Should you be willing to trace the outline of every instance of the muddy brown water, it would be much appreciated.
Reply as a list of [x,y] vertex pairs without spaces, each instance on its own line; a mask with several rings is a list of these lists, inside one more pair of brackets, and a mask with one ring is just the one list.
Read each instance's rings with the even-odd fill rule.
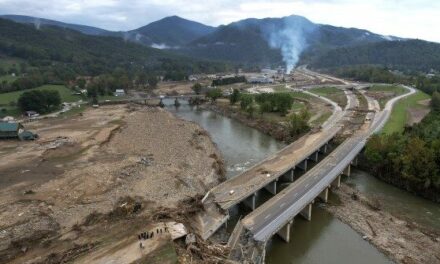
[[[322,263],[337,264],[366,263],[393,263],[388,258],[367,242],[357,233],[347,225],[342,222],[320,207],[326,205],[314,205],[311,222],[307,221],[299,217],[295,218],[294,224],[291,232],[290,243],[285,243],[275,236],[269,243],[267,249],[266,263],[272,264],[293,263]],[[246,126],[236,121],[207,110],[200,110],[195,107],[191,107],[184,103],[177,109],[172,106],[172,101],[164,100],[168,110],[183,118],[197,123],[207,130],[223,155],[227,166],[227,177],[233,177],[270,155],[284,147],[285,145],[262,133]],[[363,172],[355,170],[352,177],[346,181],[368,195],[380,196],[388,200],[383,206],[397,214],[404,214],[408,218],[426,225],[432,228],[440,228],[440,206],[412,195],[382,182]],[[236,210],[234,217],[236,219],[247,211],[241,208]],[[330,195],[330,202],[337,203],[337,197]],[[270,195],[262,198],[269,199]]]

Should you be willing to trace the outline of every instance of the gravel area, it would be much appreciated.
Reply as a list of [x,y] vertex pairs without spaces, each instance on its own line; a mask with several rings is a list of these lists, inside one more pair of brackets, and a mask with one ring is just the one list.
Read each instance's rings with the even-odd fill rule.
[[434,230],[428,230],[414,223],[393,215],[380,209],[380,201],[372,200],[366,197],[354,189],[344,184],[342,184],[340,189],[334,190],[339,197],[342,203],[341,205],[327,206],[325,207],[339,219],[349,225],[372,244],[397,263],[411,264],[422,263],[440,263],[440,234]]

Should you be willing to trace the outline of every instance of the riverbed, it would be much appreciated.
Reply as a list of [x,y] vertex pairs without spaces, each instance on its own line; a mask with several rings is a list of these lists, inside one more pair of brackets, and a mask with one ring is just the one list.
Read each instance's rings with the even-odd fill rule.
[[[314,205],[311,223],[299,217],[296,218],[291,232],[291,242],[288,244],[275,237],[269,242],[267,254],[266,263],[336,263],[340,264],[349,263],[392,263],[387,257],[366,241],[357,233],[347,225],[343,223],[318,205]],[[284,147],[285,145],[258,131],[244,125],[239,122],[207,110],[201,110],[183,103],[178,109],[170,105],[174,102],[164,100],[168,110],[185,119],[196,122],[209,132],[213,140],[221,152],[225,160],[227,168],[227,177],[233,177]],[[408,218],[432,228],[440,228],[440,206],[412,195],[382,182],[367,174],[356,170],[347,183],[369,195],[380,196],[387,199],[383,207],[396,214],[403,214]],[[337,197],[330,195],[330,202],[337,203]],[[238,214],[246,212],[239,209]]]

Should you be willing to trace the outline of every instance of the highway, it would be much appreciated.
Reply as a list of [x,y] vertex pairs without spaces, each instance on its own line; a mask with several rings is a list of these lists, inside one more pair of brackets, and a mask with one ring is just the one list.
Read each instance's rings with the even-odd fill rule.
[[394,104],[399,100],[416,92],[412,87],[406,87],[410,92],[394,98],[387,103],[383,111],[377,114],[373,121],[367,127],[360,130],[357,134],[346,140],[335,150],[323,160],[299,179],[251,213],[242,220],[243,226],[253,234],[253,238],[257,241],[265,242],[272,236],[288,223],[309,204],[336,179],[360,152],[365,145],[369,136],[381,130],[390,116]]
[[214,196],[214,200],[222,209],[226,210],[243,201],[247,198],[277,179],[317,151],[331,140],[341,129],[340,122],[344,116],[351,114],[347,109],[355,107],[357,102],[355,94],[347,94],[348,102],[348,107],[343,111],[337,104],[330,100],[322,97],[320,99],[332,104],[334,108],[333,114],[326,123],[325,129],[313,134],[307,134],[290,145],[241,174],[224,182],[213,188],[210,192]]

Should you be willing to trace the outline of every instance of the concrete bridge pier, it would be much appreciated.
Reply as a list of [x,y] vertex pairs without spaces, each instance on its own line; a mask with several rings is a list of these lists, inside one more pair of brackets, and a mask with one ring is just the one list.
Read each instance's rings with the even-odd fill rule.
[[317,151],[314,153],[310,156],[309,155],[309,159],[313,160],[314,162],[318,162],[319,158],[319,151]]
[[358,158],[357,155],[351,163],[351,165],[356,166],[358,166]]
[[322,153],[322,154],[326,154],[327,153],[328,143],[327,143],[320,148],[319,149],[318,151]]
[[283,240],[287,243],[291,242],[290,241],[290,232],[291,226],[293,223],[293,221],[290,221],[277,232],[277,235]]
[[294,176],[295,167],[294,167],[280,177],[281,180],[287,182],[294,182],[295,179]]
[[307,159],[304,160],[297,165],[298,167],[304,171],[307,171]]
[[254,193],[243,201],[244,204],[249,207],[252,211],[255,210],[256,206],[256,193]]
[[279,180],[274,180],[276,181],[271,182],[263,188],[265,189],[272,194],[275,195],[277,194],[277,181]]
[[328,193],[329,189],[327,187],[326,189],[322,191],[320,195],[318,197],[325,203],[329,202],[328,201]]
[[351,169],[351,165],[349,165],[344,169],[343,174],[344,175],[345,175],[349,177],[350,177]]
[[331,186],[337,188],[339,188],[341,184],[341,175],[337,176],[337,178],[332,182]]
[[311,221],[312,207],[312,203],[308,204],[300,213],[300,215],[304,217],[306,220]]

